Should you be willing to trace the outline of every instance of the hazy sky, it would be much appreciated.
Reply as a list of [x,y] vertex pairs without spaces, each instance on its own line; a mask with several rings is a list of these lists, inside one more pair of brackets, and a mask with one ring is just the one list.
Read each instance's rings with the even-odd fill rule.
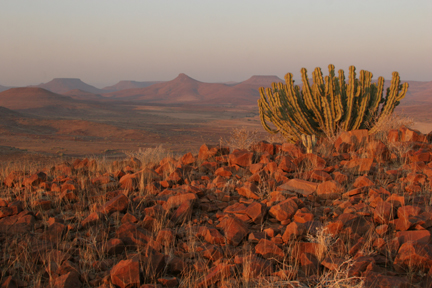
[[375,77],[384,76],[387,80],[396,69],[404,80],[432,81],[432,0],[398,1],[361,0],[355,1],[342,0],[326,1],[321,0],[247,1],[166,0],[148,1],[91,0],[55,1],[32,0],[0,1],[0,86],[21,86],[46,82],[57,77],[68,77],[79,78],[89,84],[101,87],[114,84],[121,80],[149,81],[154,80],[170,80],[183,73],[203,82],[242,81],[253,75],[276,75],[282,78],[288,72],[292,72],[298,80],[301,67],[306,67],[310,73],[317,65],[326,71],[329,63],[345,70],[351,65],[371,71]]

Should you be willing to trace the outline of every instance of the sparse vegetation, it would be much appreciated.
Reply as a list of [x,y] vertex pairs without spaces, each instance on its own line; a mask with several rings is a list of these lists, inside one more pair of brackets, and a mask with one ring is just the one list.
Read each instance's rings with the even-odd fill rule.
[[36,162],[2,164],[0,171],[0,284],[12,283],[19,287],[139,287],[145,283],[149,287],[380,287],[385,282],[397,287],[425,287],[429,280],[427,273],[432,262],[432,247],[429,229],[432,222],[430,181],[432,157],[428,137],[404,126],[396,128],[389,122],[385,129],[371,136],[364,130],[356,130],[320,139],[310,154],[303,145],[287,143],[281,144],[255,140],[254,134],[241,129],[233,131],[231,151],[224,145],[204,145],[198,154],[175,155],[161,146],[126,153],[127,159],[114,161],[106,158],[70,159],[40,164]]

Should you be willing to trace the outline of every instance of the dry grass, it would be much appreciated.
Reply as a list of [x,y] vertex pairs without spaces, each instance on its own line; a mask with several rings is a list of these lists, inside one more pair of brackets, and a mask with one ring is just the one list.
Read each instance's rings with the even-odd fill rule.
[[252,144],[257,142],[258,140],[258,132],[255,128],[255,130],[251,130],[246,127],[247,126],[243,126],[239,128],[234,128],[231,132],[229,138],[226,140],[222,138],[220,140],[220,145],[223,146],[227,146],[229,147],[231,151],[235,149],[248,149],[251,145]]
[[[89,205],[84,207],[58,200],[54,200],[54,208],[49,212],[34,208],[33,201],[42,198],[51,198],[47,190],[17,187],[11,188],[2,187],[0,197],[7,200],[22,199],[24,207],[42,219],[33,233],[38,236],[47,231],[49,218],[54,217],[68,220],[69,226],[62,239],[51,249],[35,250],[35,236],[2,238],[0,270],[2,278],[10,274],[27,282],[29,287],[46,287],[58,276],[54,271],[63,264],[51,254],[53,249],[72,255],[71,262],[76,265],[82,276],[84,287],[94,286],[94,279],[108,277],[110,268],[121,260],[136,254],[141,255],[146,253],[146,246],[126,247],[126,251],[116,256],[108,255],[106,247],[109,239],[116,237],[115,232],[122,223],[123,213],[116,212],[110,215],[104,215],[96,229],[83,229],[80,223],[92,212],[96,211],[107,202],[105,195],[109,190],[94,187],[91,183],[91,179],[106,173],[111,174],[116,170],[108,159],[96,159],[98,169],[75,175],[79,186],[78,196]],[[241,252],[234,254],[228,244],[219,246],[224,256],[221,261],[214,261],[204,257],[202,251],[208,244],[201,236],[197,236],[197,229],[202,226],[216,225],[218,220],[213,213],[207,213],[198,209],[182,223],[174,225],[171,218],[173,211],[164,210],[155,216],[152,229],[148,230],[154,242],[162,229],[170,228],[176,236],[172,242],[162,245],[160,252],[166,256],[167,263],[178,255],[187,255],[188,269],[178,276],[180,282],[179,287],[192,287],[206,276],[213,266],[222,263],[233,266],[235,256],[240,255],[246,259],[228,279],[221,279],[219,283],[224,283],[226,287],[312,287],[355,288],[364,287],[363,278],[349,275],[355,260],[345,252],[346,259],[335,271],[321,267],[317,275],[306,277],[300,275],[256,277],[252,271],[252,263],[249,257],[256,255],[252,244],[245,240]],[[320,244],[315,252],[318,263],[332,255],[332,247],[336,241],[343,241],[346,248],[351,248],[355,243],[346,235],[332,235],[324,226],[301,237],[300,241]],[[137,188],[127,196],[131,202],[127,212],[131,213],[141,220],[146,216],[142,209],[166,201],[162,196],[156,200],[150,197],[146,187],[153,179],[142,174]],[[136,171],[144,168],[157,167],[161,160],[176,163],[175,156],[169,151],[160,146],[127,153],[126,163],[131,157],[141,160],[142,165]],[[298,241],[280,244],[287,257],[280,261],[270,260],[275,271],[293,271],[302,270],[298,260],[291,257]],[[256,140],[256,133],[243,127],[233,131],[228,145],[232,148],[247,148]],[[43,168],[36,163],[2,165],[0,172],[0,182],[13,170],[27,171],[27,176]],[[242,169],[237,178],[231,179],[218,189],[229,196],[235,196],[235,188],[250,177],[246,169]],[[332,205],[332,201],[320,201],[317,206],[309,198],[304,200],[306,208],[312,211],[316,208],[330,209],[329,215],[340,215],[345,210]],[[333,144],[338,136],[322,140],[314,152],[327,159],[331,157]],[[373,242],[376,233],[372,230],[364,234],[364,243],[360,250],[363,255],[373,255],[375,250]],[[263,177],[259,186],[260,201],[269,201],[270,193],[276,189],[270,186]],[[386,142],[387,147],[400,158],[401,162],[392,165],[403,165],[405,160],[404,155],[410,147],[394,146]],[[378,185],[386,186],[390,182],[385,176],[385,170],[395,167],[383,166],[377,173],[375,179]],[[307,161],[287,176],[292,177],[314,169],[313,164]],[[207,176],[192,169],[184,174],[182,178],[200,183],[201,176]],[[142,269],[146,277],[146,283],[157,283],[156,279],[152,278],[153,267],[144,265]],[[216,188],[205,189],[208,200],[213,202]],[[109,266],[105,272],[98,268],[105,261],[109,261]],[[45,173],[52,179],[58,176],[49,168]],[[261,231],[268,225],[276,224],[264,221],[256,226],[261,226]],[[175,167],[170,166],[162,178],[172,172]],[[168,265],[165,266],[161,275],[168,276]],[[350,181],[345,186],[346,190],[353,188]],[[404,191],[391,191],[401,195],[406,195]],[[423,194],[431,193],[423,187]],[[394,127],[390,123],[385,127]]]

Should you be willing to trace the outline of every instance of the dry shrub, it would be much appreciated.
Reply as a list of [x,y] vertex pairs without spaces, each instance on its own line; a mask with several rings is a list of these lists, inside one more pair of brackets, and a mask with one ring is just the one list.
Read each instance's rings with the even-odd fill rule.
[[402,115],[399,115],[394,113],[387,117],[383,118],[376,122],[377,131],[376,134],[383,134],[387,135],[388,131],[399,128],[402,126],[411,127],[415,124],[413,118]]
[[163,159],[167,157],[172,157],[173,153],[170,151],[164,148],[162,144],[154,148],[141,148],[140,147],[138,151],[124,151],[124,152],[129,158],[134,157],[132,158],[136,158],[141,161],[141,162],[144,168],[145,167],[150,164],[154,164],[158,163]]
[[258,132],[255,128],[255,130],[250,130],[248,129],[244,126],[243,126],[239,128],[235,128],[231,131],[230,136],[228,140],[221,138],[220,141],[221,146],[227,146],[231,149],[229,150],[240,149],[248,149],[252,144],[257,142],[258,140]]

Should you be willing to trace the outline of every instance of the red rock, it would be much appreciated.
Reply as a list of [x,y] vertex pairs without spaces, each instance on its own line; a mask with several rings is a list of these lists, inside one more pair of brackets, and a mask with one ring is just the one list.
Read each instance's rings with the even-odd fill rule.
[[257,202],[253,202],[246,208],[245,212],[247,216],[249,216],[252,221],[257,224],[261,224],[263,220],[266,213],[266,211],[265,207],[261,204]]
[[348,274],[349,277],[360,277],[362,274],[366,269],[370,263],[374,263],[375,261],[373,257],[365,256],[361,256],[357,258],[355,258],[354,262],[349,269]]
[[222,166],[224,167],[221,167],[216,170],[214,174],[217,176],[225,177],[226,178],[230,178],[232,176],[232,172],[230,167],[226,166]]
[[401,131],[401,135],[400,140],[402,142],[427,142],[426,136],[421,133],[420,131],[408,128],[404,126],[403,126],[398,129]]
[[408,157],[410,162],[423,162],[427,163],[431,161],[431,156],[430,152],[426,150],[423,150],[415,151],[412,150],[408,152]]
[[366,176],[361,176],[357,177],[353,185],[356,188],[366,187],[373,186],[375,185],[373,181],[372,181]]
[[66,162],[63,163],[55,166],[54,171],[54,172],[58,172],[55,174],[60,174],[68,176],[68,175],[72,175],[72,174],[75,170],[72,165]]
[[161,277],[163,278],[158,278],[157,281],[163,285],[165,287],[177,287],[179,283],[178,279],[175,277]]
[[203,257],[212,261],[216,261],[222,258],[223,258],[224,254],[223,251],[220,246],[214,245],[208,245],[203,248],[203,250],[199,252],[202,256]]
[[141,256],[141,263],[144,276],[144,279],[155,279],[158,277],[160,277],[166,266],[165,255],[156,251],[152,249],[148,249],[145,254],[146,255]]
[[127,213],[122,217],[121,222],[122,223],[130,222],[134,223],[137,223],[138,221],[138,219],[133,215],[129,213]]
[[279,169],[283,171],[288,173],[293,172],[294,172],[297,167],[291,160],[289,156],[284,156],[280,158],[280,162],[278,166]]
[[315,275],[318,273],[320,264],[318,260],[314,255],[307,253],[302,253],[300,256],[300,265],[302,269],[306,275]]
[[77,288],[82,287],[82,284],[79,277],[78,273],[74,272],[70,272],[66,274],[58,277],[59,278],[56,278],[52,287],[55,288]]
[[432,264],[432,248],[430,244],[426,244],[413,242],[406,242],[399,247],[398,253],[394,261],[394,267],[397,272],[401,273],[407,271],[419,271],[427,272]]
[[264,232],[251,232],[248,237],[248,241],[253,243],[257,243],[262,239],[266,239],[267,234]]
[[372,141],[367,144],[366,149],[368,153],[369,158],[373,158],[377,160],[377,162],[385,162],[389,160],[390,158],[390,152],[386,145],[381,141],[379,140],[375,140],[377,141]]
[[275,153],[275,149],[274,145],[266,141],[260,141],[252,145],[252,150],[256,152],[262,153],[266,152],[270,154],[268,155],[274,155]]
[[18,234],[27,233],[33,230],[36,221],[33,215],[27,211],[23,211],[16,215],[5,217],[0,219],[0,232],[11,235],[12,234]]
[[243,222],[235,217],[228,216],[228,217],[223,218],[220,222],[217,227],[223,229],[225,237],[226,237],[228,244],[235,246],[238,246],[241,242],[247,235],[249,233],[247,224]]
[[405,200],[404,196],[402,196],[395,194],[390,194],[392,195],[385,200],[390,203],[395,207],[405,206]]
[[186,221],[191,217],[193,210],[193,201],[185,201],[173,212],[170,220],[174,223],[179,224],[177,223],[182,223]]
[[356,233],[361,236],[368,232],[369,230],[374,228],[374,225],[367,220],[362,216],[352,214],[348,213],[343,213],[336,219],[343,223],[345,232],[348,233],[352,233],[350,234]]
[[170,196],[164,206],[165,209],[168,210],[172,209],[177,208],[183,203],[187,201],[194,203],[198,198],[196,194],[192,193],[184,193],[186,194],[181,194],[173,196]]
[[282,237],[283,241],[286,243],[291,242],[289,241],[295,240],[299,238],[305,234],[306,230],[306,226],[304,223],[292,222],[291,223],[287,225],[286,229]]
[[396,236],[401,244],[408,242],[424,243],[425,244],[429,243],[429,242],[431,238],[431,233],[427,230],[417,230],[415,231],[400,231],[396,233]]
[[121,239],[115,238],[111,238],[106,242],[106,246],[105,249],[107,254],[109,255],[113,255],[120,254],[124,251],[125,247],[124,248],[124,243]]
[[364,279],[364,283],[365,287],[376,288],[408,288],[412,287],[411,283],[410,282],[407,278],[403,277],[395,276],[384,275],[381,273],[370,271],[368,271]]
[[286,199],[288,200],[283,201],[278,204],[271,207],[268,213],[279,221],[284,221],[290,219],[295,213],[298,209],[298,205],[295,201],[291,199]]
[[342,132],[336,140],[334,144],[335,148],[339,152],[343,143],[344,143],[350,148],[347,150],[353,150],[357,147],[364,143],[366,140],[367,142],[368,134],[368,130],[364,129],[360,129],[362,130],[354,130],[350,131]]
[[112,182],[116,182],[114,181],[116,180],[109,175],[104,175],[96,177],[95,177],[91,179],[91,183],[94,185],[100,185],[107,184]]
[[304,168],[309,170],[318,169],[324,169],[326,165],[326,161],[322,158],[315,154],[310,153],[300,156],[299,158],[293,159],[294,164],[299,167],[304,167]]
[[297,211],[293,217],[293,221],[300,223],[305,223],[313,220],[314,216],[312,213],[304,212],[300,210],[297,210]]
[[237,189],[238,194],[243,196],[247,198],[259,200],[261,198],[256,194],[260,192],[255,184],[248,182],[246,182],[242,187]]
[[374,213],[374,221],[379,224],[388,224],[389,222],[393,217],[393,207],[390,203],[386,202],[379,202],[375,208]]
[[342,221],[335,221],[330,223],[325,227],[329,233],[330,234],[334,236],[336,236],[341,232],[343,228],[343,224]]
[[207,275],[200,279],[198,283],[196,283],[196,287],[198,288],[205,287],[210,287],[217,282],[223,279],[228,278],[233,274],[232,269],[233,271],[233,265],[230,265],[221,263],[214,267],[210,269],[210,270],[207,274]]
[[156,239],[157,242],[167,247],[173,245],[176,237],[172,229],[168,228],[164,228],[159,231],[157,236]]
[[61,186],[61,192],[65,191],[66,190],[74,191],[78,191],[78,185],[75,181],[71,180],[67,180],[69,181],[65,181]]
[[229,155],[229,165],[234,166],[232,165],[237,165],[243,167],[247,167],[251,165],[252,163],[253,153],[248,151],[249,150],[241,149],[239,150],[235,150],[230,154]]
[[17,213],[14,213],[14,209],[7,207],[0,207],[0,218],[2,218],[14,215]]
[[198,158],[200,160],[207,160],[212,158],[216,156],[227,155],[229,154],[229,148],[227,147],[221,147],[218,145],[209,145],[203,144],[200,148]]
[[395,129],[391,130],[390,130],[387,135],[387,140],[389,143],[400,142],[401,134],[401,132],[399,130]]
[[59,199],[66,202],[70,202],[77,201],[79,200],[77,195],[76,192],[69,190],[65,190],[60,194]]
[[297,158],[303,155],[302,151],[299,147],[292,143],[283,143],[281,149],[282,151],[287,153],[288,155],[292,157]]
[[93,212],[89,214],[85,219],[81,221],[81,226],[85,228],[87,228],[90,226],[96,225],[102,221],[102,213],[98,212]]
[[67,226],[66,226],[63,224],[56,222],[49,226],[46,231],[42,234],[40,238],[51,242],[57,242],[55,243],[61,242],[62,239],[67,230]]
[[5,179],[3,182],[4,183],[6,187],[17,187],[22,180],[24,175],[25,174],[21,171],[12,171]]
[[176,274],[181,274],[187,271],[188,271],[189,267],[187,263],[181,258],[176,256],[175,256],[171,258],[167,265],[170,272]]
[[134,190],[138,187],[138,183],[139,179],[137,174],[125,174],[125,175],[121,177],[119,181],[121,189],[127,190],[128,191],[132,191]]
[[343,186],[336,181],[332,180],[331,180],[320,183],[317,187],[316,192],[317,192],[317,196],[323,199],[337,199],[341,197],[341,195],[344,191],[344,190]]
[[282,249],[278,246],[272,241],[265,239],[261,239],[257,245],[255,247],[255,251],[256,253],[261,255],[265,258],[267,259],[269,258],[273,258],[279,261],[283,261],[285,255]]
[[344,165],[344,169],[345,169],[354,174],[365,174],[369,173],[372,167],[373,162],[373,158],[357,158],[351,160]]
[[326,172],[322,170],[313,170],[310,178],[313,180],[321,182],[332,180],[332,177]]
[[102,208],[102,212],[108,214],[109,214],[116,211],[121,212],[127,211],[126,210],[128,206],[129,202],[128,198],[123,194],[121,192],[119,195],[113,198],[107,202],[106,203]]
[[332,173],[334,177],[334,180],[341,184],[345,184],[348,180],[348,176],[344,174],[337,171],[336,171]]
[[63,275],[72,272],[74,272],[79,275],[79,268],[73,263],[69,260],[65,260],[61,265],[61,266],[57,271],[57,272],[59,275]]
[[52,206],[52,202],[51,200],[43,199],[39,199],[32,202],[32,205],[35,210],[36,209],[46,210],[50,210]]
[[140,283],[140,269],[138,260],[131,258],[133,259],[123,260],[118,263],[112,268],[110,272],[111,282],[116,285],[122,288],[139,287]]
[[123,224],[117,229],[116,234],[117,238],[119,238],[123,241],[125,245],[130,245],[145,246],[151,239],[151,233],[146,230],[141,228],[136,224],[128,222]]
[[38,172],[25,179],[24,178],[23,185],[27,187],[30,186],[37,186],[41,183],[47,181],[47,175],[43,172]]
[[290,191],[298,193],[306,197],[314,193],[316,190],[319,184],[313,182],[307,181],[300,179],[292,179],[287,182],[277,187],[278,192],[279,191]]
[[241,259],[241,263],[243,266],[243,274],[242,274],[244,279],[249,279],[258,277],[263,276],[268,276],[274,272],[273,266],[271,262],[268,260],[257,257],[255,255],[251,255],[251,256],[244,257]]
[[180,159],[179,161],[184,165],[188,165],[193,164],[196,162],[196,158],[192,155],[193,154],[189,152],[189,153],[184,154]]
[[376,231],[378,235],[382,236],[387,233],[388,229],[388,225],[386,224],[382,224],[384,225],[377,226],[375,230]]
[[225,242],[225,238],[217,229],[213,228],[209,228],[204,236],[205,241],[206,241],[211,244],[224,244]]
[[321,265],[332,271],[339,271],[342,265],[344,264],[345,260],[346,259],[335,257],[326,257],[322,262],[321,260]]
[[412,216],[418,216],[422,211],[422,209],[421,208],[417,206],[408,205],[406,206],[400,207],[397,212],[398,217],[401,218],[406,218],[406,219]]

